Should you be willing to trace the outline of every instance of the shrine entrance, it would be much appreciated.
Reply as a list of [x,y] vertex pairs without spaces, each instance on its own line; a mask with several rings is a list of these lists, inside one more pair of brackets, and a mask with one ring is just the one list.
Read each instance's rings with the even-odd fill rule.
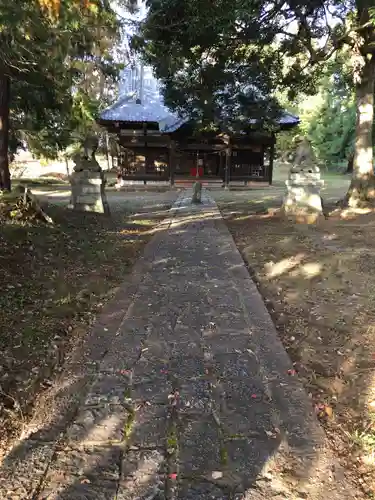
[[218,179],[222,178],[224,181],[223,156],[223,151],[178,151],[176,152],[175,173],[176,178],[197,177],[197,170],[199,178],[211,178]]

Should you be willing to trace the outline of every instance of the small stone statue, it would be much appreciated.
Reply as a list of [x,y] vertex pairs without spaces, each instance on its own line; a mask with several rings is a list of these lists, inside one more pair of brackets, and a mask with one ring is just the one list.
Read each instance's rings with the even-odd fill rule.
[[93,172],[100,172],[101,168],[95,157],[95,154],[98,148],[98,139],[94,136],[87,136],[82,144],[83,153],[76,153],[72,158],[75,164],[74,169],[75,172],[81,172],[79,171],[89,170]]
[[307,138],[303,138],[298,147],[297,148],[295,157],[294,162],[294,169],[295,169],[302,165],[305,167],[314,166],[316,162],[315,161],[315,156],[311,144]]
[[98,138],[96,136],[90,135],[88,136],[87,136],[83,142],[84,155],[87,159],[94,158],[95,158],[95,154],[98,148],[99,144]]
[[199,181],[195,182],[193,186],[193,190],[192,203],[199,204],[197,203],[201,203],[201,199],[202,185]]

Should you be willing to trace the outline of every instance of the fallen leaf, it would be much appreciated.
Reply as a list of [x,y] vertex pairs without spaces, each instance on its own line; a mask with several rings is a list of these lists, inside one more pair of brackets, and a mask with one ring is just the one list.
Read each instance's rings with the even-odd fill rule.
[[333,414],[333,410],[332,407],[328,406],[325,406],[324,410],[326,415],[327,415],[328,418],[332,418]]

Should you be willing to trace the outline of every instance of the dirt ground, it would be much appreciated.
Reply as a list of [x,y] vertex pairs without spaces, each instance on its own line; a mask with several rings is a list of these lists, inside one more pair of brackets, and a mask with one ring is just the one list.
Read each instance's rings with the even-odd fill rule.
[[108,197],[111,216],[77,213],[55,203],[53,198],[43,197],[49,202],[44,209],[53,218],[53,225],[0,220],[0,346],[0,450],[5,448],[20,433],[32,414],[36,396],[51,385],[51,381],[62,365],[66,355],[76,342],[86,334],[97,314],[112,296],[144,246],[151,237],[155,226],[163,218],[176,197],[176,192],[163,193],[146,193],[141,196],[123,193]]
[[[375,498],[375,273],[375,213],[350,214],[332,211],[329,218],[314,225],[293,224],[282,219],[275,208],[281,205],[283,171],[274,187],[246,192],[224,192],[214,194],[231,232],[265,300],[283,342],[294,363],[295,370],[301,378],[311,398],[312,404],[338,454],[347,467],[348,473],[354,474],[370,498]],[[343,196],[350,181],[343,176],[326,176],[326,186],[322,194],[326,203],[333,211],[332,202]]]

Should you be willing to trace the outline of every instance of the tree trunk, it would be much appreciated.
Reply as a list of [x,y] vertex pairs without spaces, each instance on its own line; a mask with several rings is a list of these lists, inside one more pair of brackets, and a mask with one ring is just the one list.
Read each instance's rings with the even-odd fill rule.
[[347,168],[345,173],[348,174],[353,174],[354,166],[354,153],[350,153],[348,159],[347,164]]
[[353,175],[351,184],[346,197],[346,201],[349,206],[354,207],[362,206],[375,201],[375,181],[373,159],[373,132],[374,110],[375,70],[375,57],[369,59],[365,58],[365,63],[361,73],[361,78],[356,87],[356,111],[357,119],[356,123],[355,144],[353,164]]
[[9,167],[8,149],[9,135],[9,111],[10,89],[10,84],[9,77],[3,74],[0,74],[0,190],[4,190],[11,191],[11,183]]

